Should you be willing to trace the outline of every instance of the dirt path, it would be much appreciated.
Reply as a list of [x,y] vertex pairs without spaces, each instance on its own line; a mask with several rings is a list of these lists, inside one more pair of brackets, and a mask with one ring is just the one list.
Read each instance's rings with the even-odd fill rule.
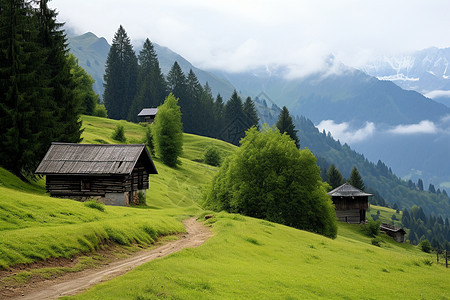
[[183,234],[178,240],[172,241],[151,250],[144,250],[129,258],[114,262],[97,269],[89,269],[73,274],[68,274],[54,280],[45,281],[34,287],[30,286],[19,296],[15,299],[55,299],[59,297],[78,294],[88,288],[123,274],[138,266],[157,258],[163,257],[189,247],[198,247],[208,239],[212,235],[211,231],[202,224],[196,221],[194,217],[183,221],[186,228],[186,234]]

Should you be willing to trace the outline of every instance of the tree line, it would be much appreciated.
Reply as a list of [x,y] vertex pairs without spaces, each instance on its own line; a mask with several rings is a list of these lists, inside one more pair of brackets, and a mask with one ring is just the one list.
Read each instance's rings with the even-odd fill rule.
[[258,125],[259,120],[254,103],[249,96],[244,102],[235,90],[226,104],[220,94],[214,97],[207,82],[203,85],[200,84],[196,75],[191,69],[186,76],[177,62],[174,63],[166,77],[162,73],[154,47],[150,40],[146,39],[142,49],[137,56],[129,38],[124,28],[120,26],[114,37],[107,59],[104,79],[105,83],[104,102],[110,118],[115,119],[124,119],[136,122],[138,114],[142,108],[156,107],[162,104],[167,95],[171,93],[179,100],[178,104],[181,108],[183,128],[184,132],[222,139],[235,144],[245,135],[245,130],[254,125]]
[[34,176],[34,171],[49,147],[52,141],[69,142],[80,142],[82,130],[79,116],[83,109],[83,100],[74,93],[77,84],[72,74],[68,54],[66,33],[62,29],[63,24],[56,22],[57,11],[48,7],[48,0],[33,1],[13,0],[0,2],[0,96],[2,100],[0,104],[0,165],[23,179]]
[[422,241],[426,240],[430,241],[431,245],[434,249],[443,249],[450,250],[450,225],[448,217],[443,218],[441,215],[436,216],[434,215],[426,215],[422,208],[414,205],[410,210],[404,209],[401,221],[404,227],[409,228],[408,238],[411,244],[417,245]]

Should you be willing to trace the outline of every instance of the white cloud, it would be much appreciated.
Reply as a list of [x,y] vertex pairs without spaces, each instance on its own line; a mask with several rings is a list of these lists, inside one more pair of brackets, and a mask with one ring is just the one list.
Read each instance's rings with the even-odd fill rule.
[[435,90],[430,92],[429,92],[424,95],[427,97],[433,99],[443,97],[450,97],[450,91],[448,90]]
[[141,41],[148,37],[151,41],[174,50],[197,66],[204,68],[222,67],[232,70],[251,68],[255,66],[276,65],[289,65],[292,76],[302,75],[324,67],[323,59],[332,52],[340,62],[356,67],[375,54],[388,54],[420,49],[431,46],[448,47],[447,31],[450,26],[450,19],[447,15],[450,8],[450,2],[446,0],[389,0],[369,1],[347,0],[336,1],[330,0],[281,0],[277,1],[261,0],[194,0],[190,1],[174,0],[155,0],[149,1],[127,0],[80,0],[74,1],[54,0],[48,3],[59,12],[59,19],[80,34],[90,31],[111,41],[116,30],[122,24],[133,41]]
[[376,129],[375,124],[371,122],[366,122],[365,126],[358,129],[351,128],[348,122],[336,123],[332,120],[323,120],[315,127],[318,127],[320,131],[325,130],[326,132],[330,132],[332,136],[336,139],[340,140],[341,142],[350,144],[355,143],[361,142],[370,137],[375,133]]
[[432,134],[437,133],[438,130],[434,123],[430,121],[426,120],[424,120],[417,124],[399,125],[389,131],[390,133],[397,134],[407,135],[416,134]]

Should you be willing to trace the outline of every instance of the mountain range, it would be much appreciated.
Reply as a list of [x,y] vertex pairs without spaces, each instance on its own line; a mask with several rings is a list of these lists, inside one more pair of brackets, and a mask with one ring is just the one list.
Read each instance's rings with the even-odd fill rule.
[[[280,106],[287,106],[293,116],[300,115],[311,120],[321,131],[330,132],[333,137],[349,145],[372,161],[381,160],[391,167],[394,172],[404,178],[416,181],[419,177],[424,180],[425,184],[432,183],[438,187],[450,189],[450,172],[447,168],[450,164],[450,108],[432,100],[415,91],[404,90],[390,81],[382,80],[336,62],[332,56],[329,60],[330,69],[300,78],[289,78],[285,76],[287,67],[279,66],[267,66],[247,72],[229,73],[219,70],[201,70],[196,68],[181,56],[167,48],[153,43],[163,72],[167,74],[174,62],[178,61],[184,73],[192,69],[202,84],[208,82],[214,95],[220,93],[226,101],[235,88],[242,96],[255,98],[263,93],[265,99],[272,100],[264,105],[257,105],[262,123],[275,118]],[[103,79],[104,65],[109,48],[107,41],[90,33],[69,38],[71,52],[79,58],[79,63],[96,81],[94,88],[101,96],[103,92]]]
[[364,72],[381,80],[388,80],[393,82],[404,89],[417,91],[434,100],[445,104],[450,107],[450,72],[449,68],[450,58],[450,48],[441,48],[431,47],[418,51],[390,56],[384,56],[373,59],[361,67]]

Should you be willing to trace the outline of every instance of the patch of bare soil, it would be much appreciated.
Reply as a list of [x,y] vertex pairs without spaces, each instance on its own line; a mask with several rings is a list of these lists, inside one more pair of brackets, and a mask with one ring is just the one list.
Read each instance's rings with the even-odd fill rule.
[[[212,232],[202,224],[192,218],[183,221],[186,228],[186,233],[181,235],[178,240],[168,242],[158,247],[148,250],[142,250],[125,259],[120,259],[106,264],[94,269],[88,269],[74,273],[67,273],[60,277],[47,280],[39,280],[25,284],[27,285],[4,288],[0,291],[0,299],[55,299],[59,297],[74,295],[79,293],[97,284],[121,275],[131,270],[136,267],[153,260],[179,251],[185,248],[197,247],[204,243],[208,238],[212,236]],[[77,261],[68,259],[53,259],[48,262],[41,263],[31,266],[22,265],[12,270],[5,271],[0,274],[0,278],[26,270],[30,267],[37,268],[41,265],[46,267],[53,266],[64,266],[69,267],[74,265]]]

